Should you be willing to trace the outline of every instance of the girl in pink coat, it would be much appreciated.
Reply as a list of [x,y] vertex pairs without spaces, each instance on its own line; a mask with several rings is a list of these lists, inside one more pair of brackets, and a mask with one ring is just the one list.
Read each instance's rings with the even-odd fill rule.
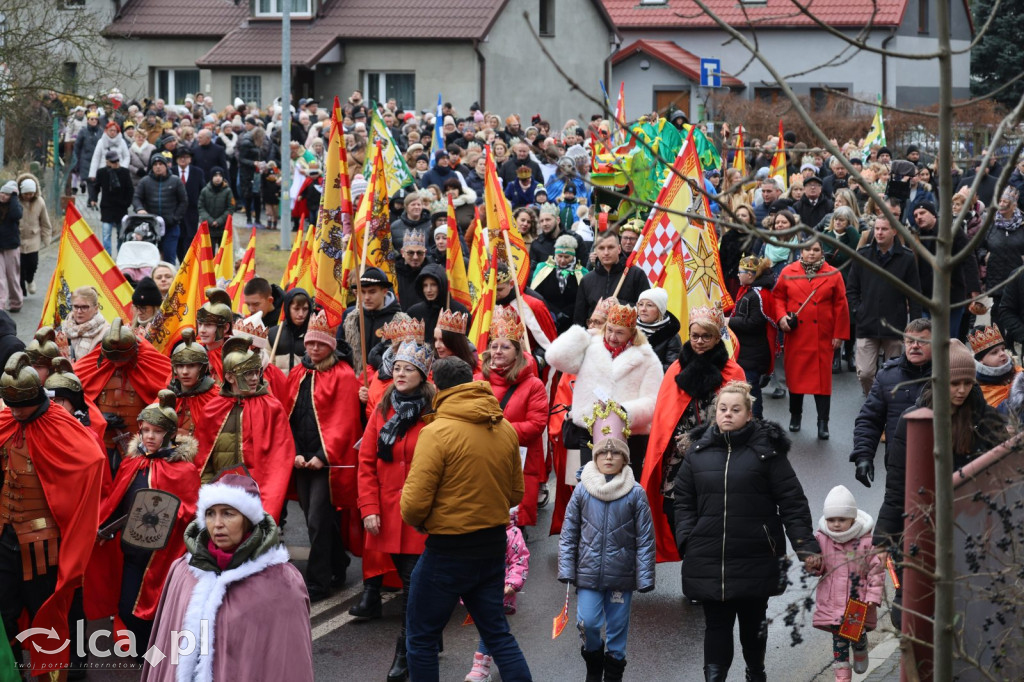
[[852,675],[850,659],[851,641],[838,634],[850,597],[869,604],[864,631],[859,641],[853,644],[853,670],[861,674],[866,671],[868,660],[866,632],[875,629],[877,607],[882,598],[884,575],[880,556],[872,545],[873,517],[858,508],[853,494],[844,486],[840,485],[833,488],[825,499],[823,512],[815,536],[822,549],[821,577],[817,586],[815,611],[813,619],[814,627],[832,632],[835,682],[850,682]]

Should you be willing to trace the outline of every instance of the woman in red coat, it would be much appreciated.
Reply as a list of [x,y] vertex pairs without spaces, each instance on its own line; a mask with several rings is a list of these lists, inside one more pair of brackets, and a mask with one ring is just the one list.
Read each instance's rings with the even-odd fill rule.
[[775,318],[785,335],[785,374],[790,393],[791,432],[800,431],[804,394],[814,394],[817,415],[818,439],[825,440],[829,438],[828,426],[832,385],[832,355],[850,335],[848,306],[845,286],[839,270],[825,262],[822,246],[816,239],[802,245],[800,260],[783,267],[773,291]]
[[365,548],[390,554],[402,582],[402,624],[393,662],[387,677],[389,681],[406,679],[408,674],[406,659],[406,609],[411,575],[425,544],[425,536],[401,520],[400,499],[406,476],[411,466],[419,433],[425,425],[423,416],[431,410],[435,389],[427,380],[430,369],[432,350],[428,345],[415,341],[405,341],[398,347],[392,371],[392,382],[373,411],[363,435],[359,454],[357,502],[366,532]]
[[522,343],[526,330],[513,308],[497,306],[489,333],[489,347],[481,356],[482,371],[502,407],[505,417],[514,427],[519,440],[524,468],[524,496],[519,506],[518,519],[520,527],[536,524],[539,487],[546,481],[547,473],[545,465],[542,435],[548,421],[548,401],[544,383],[538,378],[535,363],[524,352]]

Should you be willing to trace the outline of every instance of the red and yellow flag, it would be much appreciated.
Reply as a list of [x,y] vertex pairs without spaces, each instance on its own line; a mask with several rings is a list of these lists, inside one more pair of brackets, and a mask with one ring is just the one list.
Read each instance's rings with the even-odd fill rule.
[[[381,144],[378,142],[372,164],[367,190],[360,202],[355,218],[353,232],[344,254],[341,271],[341,281],[347,284],[350,274],[355,271],[361,274],[363,267],[376,267],[382,270],[394,286],[398,284],[393,262],[387,257],[392,250],[388,203],[389,198],[385,175]],[[348,302],[347,285],[343,290],[345,296],[337,318],[339,323],[341,313]],[[319,263],[319,276],[324,276],[324,265]]]
[[458,230],[452,196],[448,194],[446,274],[448,281],[448,290],[450,298],[457,301],[470,309],[471,301],[465,261],[463,257],[462,248]]
[[214,257],[214,272],[216,281],[230,282],[233,278],[234,274],[233,220],[230,213],[225,224],[224,231],[221,238],[219,249]]
[[302,288],[308,293],[312,293],[315,288],[315,261],[313,257],[316,235],[316,225],[310,225],[307,229],[300,252],[299,261],[295,279],[291,284],[291,288]]
[[147,337],[157,350],[169,355],[175,346],[181,339],[181,331],[186,328],[197,328],[196,315],[199,309],[206,301],[205,292],[207,288],[215,286],[214,262],[212,255],[212,244],[207,222],[203,220],[178,270],[174,280],[147,333]]
[[788,160],[785,151],[785,146],[783,124],[781,118],[779,122],[778,141],[778,146],[770,164],[769,173],[769,177],[777,178],[781,183],[783,193],[789,189],[787,165],[788,167]]
[[301,252],[305,235],[304,230],[300,229],[296,231],[287,264],[282,274],[280,285],[283,290],[288,291],[292,286],[297,277]]
[[470,253],[467,275],[468,283],[468,290],[471,303],[469,307],[471,311],[475,308],[485,284],[489,266],[487,258],[487,252],[488,236],[480,218],[479,207],[475,207],[475,224],[472,230],[473,235],[472,242],[468,245]]
[[227,287],[227,292],[231,297],[233,310],[238,313],[245,314],[243,309],[244,297],[243,293],[245,285],[254,278],[256,263],[255,259],[256,237],[256,229],[254,226],[248,244],[238,268],[233,278]]
[[49,325],[59,329],[63,320],[70,317],[72,308],[71,297],[74,290],[83,286],[91,286],[97,290],[99,301],[99,310],[108,322],[119,316],[125,323],[131,319],[130,310],[133,289],[74,205],[69,203],[66,210],[56,266],[50,282],[39,326]]
[[487,277],[475,307],[472,311],[472,324],[468,335],[470,340],[480,352],[487,348],[490,328],[495,306],[497,266],[497,241],[491,244]]
[[732,167],[736,168],[741,171],[744,176],[747,174],[748,169],[745,156],[744,131],[742,125],[738,125],[736,143],[737,148],[733,160]]
[[352,233],[352,208],[346,149],[339,98],[335,97],[333,105],[330,137],[325,162],[325,180],[323,196],[315,227],[316,235],[314,257],[316,261],[314,287],[310,292],[323,308],[331,327],[340,324],[346,306],[347,280],[342,270],[346,252],[344,238]]
[[[515,267],[520,289],[524,289],[528,286],[530,271],[530,263],[529,252],[515,222],[512,218],[510,205],[503,192],[491,151],[489,146],[486,151],[485,192],[485,222],[492,241],[498,242],[499,260],[509,262],[509,267]],[[512,249],[511,263],[505,255],[504,231],[507,231]]]

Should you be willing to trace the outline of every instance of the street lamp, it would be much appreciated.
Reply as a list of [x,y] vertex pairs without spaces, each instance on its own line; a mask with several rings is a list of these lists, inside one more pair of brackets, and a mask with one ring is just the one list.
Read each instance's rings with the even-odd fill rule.
[[280,250],[290,250],[291,202],[290,190],[292,172],[290,166],[291,119],[290,108],[291,97],[290,48],[290,13],[292,0],[278,0],[282,8],[282,36],[281,77],[282,81],[281,110],[281,192],[279,228],[280,232]]

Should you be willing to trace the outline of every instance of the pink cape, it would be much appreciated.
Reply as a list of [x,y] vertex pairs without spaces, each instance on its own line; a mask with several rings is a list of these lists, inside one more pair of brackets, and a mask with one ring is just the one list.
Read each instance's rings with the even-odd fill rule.
[[[239,567],[217,574],[189,567],[189,553],[177,560],[171,567],[158,608],[149,647],[156,646],[168,657],[155,665],[145,664],[142,682],[175,682],[179,666],[194,666],[195,674],[186,679],[202,682],[234,680],[309,682],[313,680],[310,604],[301,573],[288,562],[287,550],[276,547]],[[208,654],[200,657],[201,629],[197,625],[195,655],[180,657],[176,666],[172,661],[176,644],[171,639],[171,631],[185,631],[205,619],[208,624]],[[206,598],[192,605],[194,594]]]

